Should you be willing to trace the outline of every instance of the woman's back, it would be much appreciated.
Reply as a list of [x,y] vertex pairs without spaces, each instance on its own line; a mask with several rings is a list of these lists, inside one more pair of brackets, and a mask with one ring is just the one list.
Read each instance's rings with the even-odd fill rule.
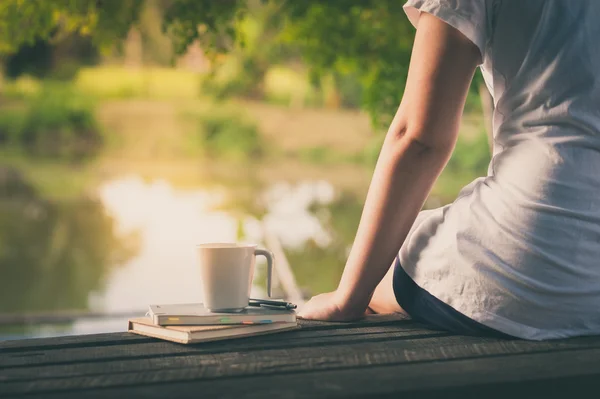
[[407,4],[418,10],[432,13],[459,29],[477,45],[482,53],[484,76],[494,98],[494,155],[487,176],[466,187],[450,206],[424,214],[415,224],[410,238],[401,250],[401,263],[418,284],[443,301],[476,320],[513,335],[534,339],[600,333],[600,175],[600,45],[600,1],[540,0],[486,0],[423,1],[415,0]]

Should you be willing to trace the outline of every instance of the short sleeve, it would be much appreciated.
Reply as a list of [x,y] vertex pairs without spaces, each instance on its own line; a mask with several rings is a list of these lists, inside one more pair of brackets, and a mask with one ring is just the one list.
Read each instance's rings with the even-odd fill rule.
[[417,28],[420,12],[425,12],[433,15],[442,20],[459,31],[477,46],[481,54],[481,59],[484,59],[487,40],[487,25],[486,0],[408,0],[404,6],[405,11],[409,20]]

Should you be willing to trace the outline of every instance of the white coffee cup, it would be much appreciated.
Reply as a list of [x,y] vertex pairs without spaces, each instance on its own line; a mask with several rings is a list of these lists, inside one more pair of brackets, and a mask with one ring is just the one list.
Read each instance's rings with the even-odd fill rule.
[[256,255],[263,255],[267,260],[267,295],[271,297],[271,282],[273,263],[273,256],[271,252],[261,249],[257,249],[257,245],[251,244],[223,243],[207,243],[198,245],[198,253],[204,306],[214,312],[239,312],[248,306],[255,265]]

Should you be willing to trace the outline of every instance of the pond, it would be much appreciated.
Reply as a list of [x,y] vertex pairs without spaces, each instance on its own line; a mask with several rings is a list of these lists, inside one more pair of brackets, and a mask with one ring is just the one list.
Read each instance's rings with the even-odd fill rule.
[[[190,109],[202,108],[202,102],[188,103],[137,100],[108,102],[99,109],[100,121],[106,132],[106,147],[98,156],[76,161],[53,159],[0,150],[0,339],[118,331],[125,330],[128,316],[144,314],[149,304],[193,302],[202,300],[195,247],[202,242],[245,241],[264,245],[265,230],[279,242],[305,297],[336,288],[356,232],[373,167],[355,157],[372,144],[367,117],[350,111],[296,110],[253,103],[238,104],[238,108],[250,111],[259,124],[266,151],[263,157],[237,159],[197,151],[196,134],[197,117],[189,117]],[[444,173],[426,206],[431,207],[450,201],[462,185],[474,178],[470,170],[465,173]],[[264,281],[259,262],[253,296],[264,295]],[[472,154],[468,145],[463,153]],[[281,289],[275,296],[282,297]]]
[[[201,293],[195,246],[203,242],[253,242],[263,246],[264,232],[268,231],[280,241],[299,285],[306,296],[335,288],[354,237],[369,179],[369,171],[360,166],[328,167],[297,164],[239,165],[221,167],[212,163],[197,163],[189,166],[205,177],[188,179],[183,185],[177,178],[159,173],[143,173],[108,164],[94,165],[94,170],[108,171],[89,188],[77,194],[47,196],[17,167],[3,166],[0,171],[0,315],[0,339],[49,336],[117,331],[125,331],[127,315],[144,315],[150,303],[180,303],[201,301]],[[99,314],[103,317],[82,317],[71,322],[9,326],[6,315],[40,313],[60,316],[72,311]],[[260,262],[252,295],[264,296],[264,280]]]

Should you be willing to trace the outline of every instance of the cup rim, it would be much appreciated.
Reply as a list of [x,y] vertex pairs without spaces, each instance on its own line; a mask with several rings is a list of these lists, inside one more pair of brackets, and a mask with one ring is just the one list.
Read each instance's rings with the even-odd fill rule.
[[245,243],[217,242],[212,243],[205,243],[195,245],[199,249],[243,249],[256,248],[258,244]]

